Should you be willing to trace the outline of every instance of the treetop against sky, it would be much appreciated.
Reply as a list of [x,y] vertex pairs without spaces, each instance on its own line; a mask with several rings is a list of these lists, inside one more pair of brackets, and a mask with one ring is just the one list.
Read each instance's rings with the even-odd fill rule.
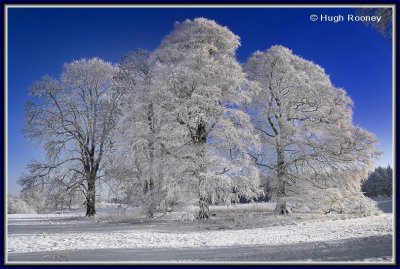
[[241,46],[237,50],[237,57],[240,63],[244,63],[255,50],[263,51],[272,46],[278,44],[290,48],[294,53],[323,67],[334,85],[345,89],[354,102],[353,117],[354,124],[362,127],[375,134],[379,140],[378,148],[384,153],[377,165],[385,166],[392,163],[392,41],[383,37],[371,27],[367,27],[360,22],[344,21],[340,23],[316,21],[309,20],[311,15],[347,16],[356,13],[354,9],[324,8],[257,8],[241,9],[225,8],[221,9],[209,8],[132,8],[128,9],[70,8],[24,8],[14,9],[8,11],[8,133],[9,192],[16,193],[19,188],[15,182],[25,170],[27,163],[32,159],[41,158],[42,153],[39,148],[31,144],[22,136],[24,103],[28,98],[28,89],[44,75],[48,74],[54,77],[59,77],[63,64],[77,59],[96,57],[116,63],[129,51],[141,48],[152,50],[158,48],[162,40],[173,28],[174,22],[199,17],[203,17],[214,20],[220,25],[228,27],[232,32],[240,37]]

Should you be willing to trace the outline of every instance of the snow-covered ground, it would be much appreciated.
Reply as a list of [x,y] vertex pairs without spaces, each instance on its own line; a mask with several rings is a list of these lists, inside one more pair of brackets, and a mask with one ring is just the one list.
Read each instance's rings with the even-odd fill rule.
[[173,248],[196,247],[210,247],[258,245],[276,245],[291,244],[303,242],[313,242],[383,235],[392,234],[392,216],[384,215],[343,220],[307,222],[282,226],[236,230],[205,231],[185,233],[169,232],[153,230],[128,230],[109,232],[86,232],[53,233],[27,234],[13,234],[9,236],[8,249],[9,253],[20,252],[66,250],[110,248]]
[[[145,252],[164,251],[164,259],[176,261],[185,253],[190,253],[183,257],[188,260],[215,260],[215,254],[221,260],[235,260],[234,258],[265,261],[268,254],[280,248],[316,249],[326,256],[321,256],[304,253],[304,257],[291,256],[280,258],[284,260],[325,260],[333,260],[326,255],[328,244],[333,249],[348,245],[357,253],[357,245],[364,254],[355,253],[353,258],[346,253],[335,254],[335,260],[341,259],[336,255],[344,255],[342,261],[354,260],[368,262],[391,262],[391,242],[393,222],[393,215],[389,213],[366,217],[346,216],[329,216],[318,218],[293,214],[289,217],[266,215],[257,215],[258,226],[244,225],[242,218],[239,225],[229,224],[230,221],[237,222],[236,218],[220,220],[216,219],[199,223],[195,222],[184,222],[167,219],[151,222],[141,219],[138,212],[134,209],[122,217],[120,212],[113,215],[109,211],[97,218],[83,218],[80,211],[68,213],[45,215],[9,215],[7,246],[9,260],[37,260],[39,256],[43,260],[54,260],[54,257],[64,257],[68,252],[70,257],[56,260],[98,260],[99,253],[108,253],[109,260],[118,260],[115,253],[132,253],[119,258],[131,261],[142,260]],[[369,246],[380,245],[381,250],[386,252],[364,249]],[[240,250],[240,255],[231,257],[235,250]],[[84,259],[76,253],[87,253]],[[52,253],[57,253],[61,255],[48,257]],[[258,212],[259,207],[249,209]],[[243,251],[250,254],[242,257]],[[260,225],[263,217],[266,223]],[[253,222],[248,218],[247,223]],[[213,212],[224,211],[220,209]],[[137,219],[131,219],[135,215]],[[222,253],[219,257],[216,253]]]

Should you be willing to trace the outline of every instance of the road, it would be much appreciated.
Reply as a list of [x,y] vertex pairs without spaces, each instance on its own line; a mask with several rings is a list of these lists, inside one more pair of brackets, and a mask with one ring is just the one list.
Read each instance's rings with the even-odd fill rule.
[[267,246],[248,246],[209,248],[156,249],[104,249],[88,250],[66,251],[43,252],[23,253],[9,254],[8,261],[55,261],[59,262],[104,261],[138,262],[139,261],[155,262],[166,261],[195,261],[199,262],[204,261],[212,262],[231,261],[256,261],[260,262],[269,261],[346,261],[360,261],[367,259],[392,256],[392,237],[388,235],[386,236],[380,236],[325,242],[304,243],[289,245]]
[[393,210],[392,199],[385,199],[377,201],[377,205],[380,210],[385,213],[392,213]]

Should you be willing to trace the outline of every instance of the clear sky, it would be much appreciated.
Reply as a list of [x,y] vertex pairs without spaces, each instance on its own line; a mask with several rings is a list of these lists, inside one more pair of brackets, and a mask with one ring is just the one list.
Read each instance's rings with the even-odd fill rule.
[[385,153],[376,164],[383,166],[392,165],[392,41],[381,36],[377,31],[358,22],[314,22],[309,19],[311,14],[322,15],[340,15],[355,14],[354,9],[304,8],[255,8],[247,9],[173,8],[87,9],[60,8],[45,9],[34,8],[26,9],[9,9],[8,18],[8,181],[10,193],[17,194],[20,188],[16,183],[30,160],[41,157],[40,148],[29,143],[22,135],[24,107],[24,103],[28,96],[28,90],[32,83],[47,74],[59,78],[64,63],[81,58],[97,57],[117,63],[126,52],[140,48],[151,50],[157,48],[164,36],[172,31],[174,22],[201,17],[212,19],[229,29],[241,37],[241,46],[237,53],[238,60],[243,63],[250,54],[257,50],[264,50],[273,45],[279,44],[290,48],[295,53],[322,66],[330,76],[335,86],[344,88],[354,101],[354,123],[374,133],[379,139],[379,149]]

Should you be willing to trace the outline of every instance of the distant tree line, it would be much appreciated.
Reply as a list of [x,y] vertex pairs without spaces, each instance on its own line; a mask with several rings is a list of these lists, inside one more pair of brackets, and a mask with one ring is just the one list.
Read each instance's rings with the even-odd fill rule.
[[383,167],[378,167],[369,175],[367,179],[363,182],[362,189],[366,196],[371,197],[375,197],[382,196],[391,197],[393,193],[393,188],[392,190],[393,182],[393,170],[390,165],[385,168]]

